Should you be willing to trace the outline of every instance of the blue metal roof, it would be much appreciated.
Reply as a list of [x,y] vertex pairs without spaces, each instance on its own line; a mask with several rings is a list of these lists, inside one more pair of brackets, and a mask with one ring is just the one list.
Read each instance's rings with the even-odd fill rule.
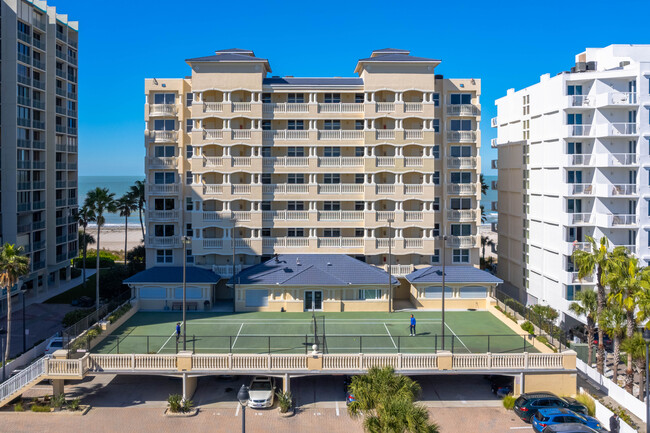
[[[284,285],[304,285],[337,286],[356,284],[375,284],[388,285],[388,273],[376,267],[360,261],[352,257],[342,254],[282,254],[265,262],[246,269],[236,275],[237,284]],[[398,284],[397,278],[393,277],[393,284]],[[233,284],[232,277],[228,283]]]
[[[167,267],[161,266],[159,267],[153,267],[132,276],[124,280],[124,284],[139,283],[182,283],[182,267]],[[186,283],[203,283],[216,284],[222,278],[217,274],[209,270],[192,266],[186,267]]]
[[399,53],[389,53],[368,58],[360,59],[359,62],[440,62],[440,59],[435,59],[419,57],[411,56],[407,54]]
[[240,54],[231,52],[225,52],[225,53],[188,59],[186,59],[186,62],[208,62],[231,61],[238,61],[261,62],[268,62],[268,59],[259,58],[244,54]]
[[372,53],[397,53],[410,54],[410,52],[409,50],[390,48],[385,48],[383,49],[373,50]]
[[347,86],[354,85],[363,86],[363,79],[354,77],[326,77],[322,78],[318,77],[272,77],[263,79],[263,84],[268,85],[283,85],[294,86],[298,85],[313,86],[323,85],[332,86]]
[[[445,267],[445,284],[450,283],[485,283],[498,284],[504,281],[486,271],[481,270],[472,266],[464,266],[453,265]],[[416,270],[405,277],[410,283],[442,283],[442,266],[431,266]]]

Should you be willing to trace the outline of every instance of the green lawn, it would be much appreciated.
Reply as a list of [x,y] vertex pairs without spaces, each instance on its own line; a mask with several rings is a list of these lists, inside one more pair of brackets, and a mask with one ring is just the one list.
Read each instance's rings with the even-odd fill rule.
[[[130,275],[124,266],[115,265],[112,269],[100,269],[100,299],[107,299],[112,298],[128,289],[126,286],[123,286],[122,281]],[[70,304],[73,300],[78,299],[82,296],[86,296],[94,300],[96,296],[96,274],[87,278],[86,285],[81,284],[45,301],[45,303],[52,304]]]
[[[187,314],[187,348],[198,353],[305,353],[316,341],[326,353],[427,353],[443,349],[441,312],[416,312],[417,336],[409,337],[409,312],[387,313],[316,313],[316,336],[311,313],[230,313],[226,314],[191,312]],[[456,353],[517,353],[525,351],[537,352],[522,336],[518,335],[487,311],[446,312],[445,341],[444,350],[452,350]],[[174,326],[183,319],[180,312],[138,312],[93,350],[100,353],[174,353],[182,348],[182,337],[177,346]]]

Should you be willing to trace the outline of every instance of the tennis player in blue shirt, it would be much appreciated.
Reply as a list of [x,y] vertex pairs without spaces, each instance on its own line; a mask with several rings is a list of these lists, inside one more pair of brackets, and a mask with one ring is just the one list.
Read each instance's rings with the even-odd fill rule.
[[411,314],[410,321],[410,328],[409,326],[410,332],[410,336],[415,336],[416,334],[416,320],[413,315],[414,314]]

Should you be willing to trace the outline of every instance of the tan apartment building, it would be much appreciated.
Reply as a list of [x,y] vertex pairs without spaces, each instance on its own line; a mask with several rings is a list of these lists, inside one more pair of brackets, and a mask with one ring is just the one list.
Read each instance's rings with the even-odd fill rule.
[[413,56],[407,50],[387,49],[374,51],[370,57],[359,60],[355,70],[357,77],[304,78],[271,76],[270,63],[247,49],[218,50],[214,55],[186,60],[193,74],[182,79],[145,79],[145,132],[147,192],[147,267],[182,265],[182,261],[211,270],[224,277],[242,269],[267,260],[275,254],[345,254],[379,266],[387,264],[390,241],[395,273],[404,275],[413,271],[413,265],[441,264],[443,251],[440,235],[447,235],[445,264],[474,265],[479,262],[480,79],[446,79],[434,72],[440,60]]
[[68,15],[57,13],[56,8],[38,0],[1,0],[0,5],[1,33],[1,131],[0,136],[1,166],[1,240],[22,247],[31,260],[31,273],[21,280],[18,289],[24,289],[28,302],[46,297],[54,292],[61,282],[70,279],[70,259],[77,256],[78,242],[76,214],[78,196],[77,191],[77,94],[78,22],[68,20]]

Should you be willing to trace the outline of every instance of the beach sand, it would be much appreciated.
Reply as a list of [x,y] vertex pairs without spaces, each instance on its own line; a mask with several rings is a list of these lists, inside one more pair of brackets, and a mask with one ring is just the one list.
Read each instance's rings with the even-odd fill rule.
[[[119,252],[124,251],[124,237],[125,233],[124,226],[103,226],[101,232],[100,246],[102,250],[107,250]],[[142,232],[139,225],[128,225],[128,250],[142,244]],[[87,232],[97,239],[97,230],[96,226],[88,226]],[[97,246],[94,244],[88,246],[88,250],[95,250]]]

